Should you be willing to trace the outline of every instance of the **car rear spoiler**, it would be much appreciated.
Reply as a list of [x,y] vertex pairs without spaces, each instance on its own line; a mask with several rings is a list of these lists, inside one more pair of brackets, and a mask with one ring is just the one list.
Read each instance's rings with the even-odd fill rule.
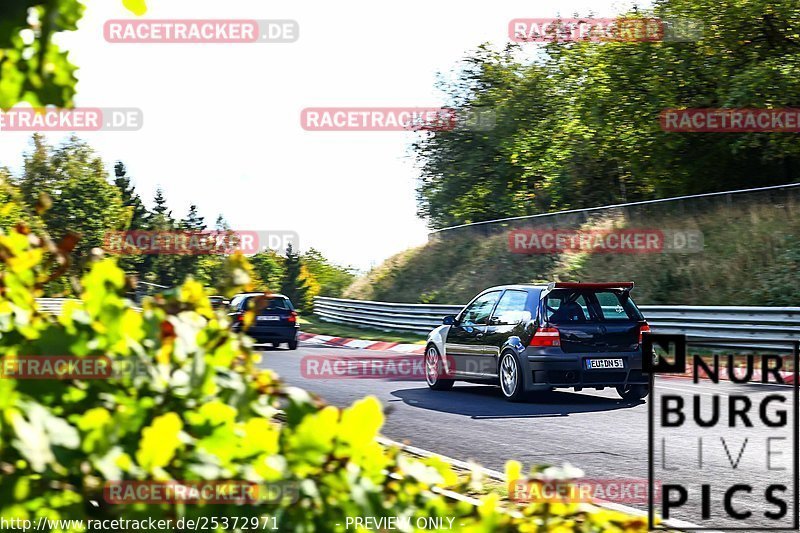
[[552,282],[548,284],[548,289],[551,290],[557,288],[569,288],[578,289],[582,288],[591,289],[607,289],[618,288],[632,290],[634,286],[634,282],[616,282],[594,283],[570,282]]
[[634,287],[634,282],[630,281],[631,282],[607,282],[603,283],[581,282],[550,282],[547,286],[546,290],[542,291],[541,296],[542,298],[552,290],[561,288],[568,289],[621,289],[626,292],[630,292]]

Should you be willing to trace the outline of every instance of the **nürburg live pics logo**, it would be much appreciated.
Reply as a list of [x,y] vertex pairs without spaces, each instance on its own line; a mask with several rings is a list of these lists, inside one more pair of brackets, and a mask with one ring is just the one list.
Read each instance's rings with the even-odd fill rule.
[[[643,342],[643,369],[652,375],[649,402],[649,444],[648,448],[649,486],[648,510],[650,530],[673,530],[668,521],[680,520],[680,530],[770,531],[798,529],[798,344],[783,353],[753,353],[759,346],[753,346],[749,353],[741,348],[730,348],[730,353],[715,353],[706,349],[704,354],[687,356],[686,338],[682,335],[645,334]],[[692,383],[684,379],[659,379],[656,387],[655,374],[668,378],[672,374],[691,375]],[[667,523],[655,524],[655,515],[660,515]]]

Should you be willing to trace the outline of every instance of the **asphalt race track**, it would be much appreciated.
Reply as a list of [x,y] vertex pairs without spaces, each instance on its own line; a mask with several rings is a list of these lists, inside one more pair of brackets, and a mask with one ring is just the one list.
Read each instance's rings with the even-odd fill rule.
[[[506,403],[497,387],[459,383],[450,391],[430,391],[424,381],[372,379],[309,379],[301,376],[301,361],[306,356],[369,357],[388,355],[364,350],[301,345],[297,351],[264,349],[262,366],[276,370],[286,382],[317,393],[332,405],[345,406],[366,395],[375,395],[384,405],[388,416],[382,432],[386,437],[464,461],[474,460],[488,468],[503,471],[507,459],[522,461],[525,472],[532,463],[560,465],[567,462],[584,470],[587,479],[648,479],[648,403],[622,401],[613,389],[553,392],[521,404]],[[722,394],[722,425],[712,429],[655,428],[656,478],[667,484],[678,482],[695,490],[693,498],[671,516],[704,527],[742,527],[742,522],[726,519],[721,496],[730,484],[748,483],[755,487],[751,495],[738,494],[732,499],[735,509],[753,511],[746,525],[776,526],[762,514],[778,508],[765,500],[764,489],[769,483],[783,483],[788,487],[785,493],[775,493],[788,503],[788,516],[780,525],[790,524],[793,508],[791,423],[781,430],[765,429],[758,421],[759,400],[773,392],[789,393],[790,388],[771,385],[746,385],[752,404],[753,428],[728,428],[726,392],[741,393],[743,385],[695,383],[688,379],[658,379],[655,393],[682,395],[690,408],[695,394],[704,402],[701,412],[708,415],[713,393]],[[700,485],[705,482],[714,483],[710,506],[712,521],[703,521],[699,503]],[[767,437],[788,437],[772,442],[771,471],[767,469]],[[790,403],[777,406],[787,410],[791,422],[792,407]],[[644,511],[647,503],[627,503]],[[698,437],[703,437],[702,455],[699,450]],[[663,477],[666,468],[677,468]],[[691,419],[692,409],[686,408],[687,417]]]

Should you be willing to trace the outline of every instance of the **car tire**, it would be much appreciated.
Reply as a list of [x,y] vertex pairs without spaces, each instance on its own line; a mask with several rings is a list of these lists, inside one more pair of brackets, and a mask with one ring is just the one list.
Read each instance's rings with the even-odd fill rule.
[[293,339],[288,341],[288,349],[291,350],[296,350],[298,346],[298,342],[297,339]]
[[280,347],[281,343],[276,342],[272,342],[271,345],[274,349],[278,349]]
[[521,366],[518,359],[514,353],[510,352],[505,352],[501,354],[498,372],[498,378],[500,383],[500,387],[504,397],[511,402],[520,402],[525,400],[527,395],[525,390],[524,377],[521,371]]
[[443,367],[442,359],[437,348],[433,345],[429,345],[425,352],[424,366],[425,378],[428,385],[431,390],[435,390],[442,391],[451,389],[454,384],[454,380],[441,378]]
[[619,395],[626,400],[641,400],[648,396],[649,392],[649,385],[640,384],[638,385],[617,386],[616,389]]

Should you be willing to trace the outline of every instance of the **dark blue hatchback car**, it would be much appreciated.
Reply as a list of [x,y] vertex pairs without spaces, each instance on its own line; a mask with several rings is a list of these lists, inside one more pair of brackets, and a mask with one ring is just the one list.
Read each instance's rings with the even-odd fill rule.
[[448,390],[456,380],[499,385],[504,396],[511,401],[521,401],[528,392],[567,388],[573,389],[614,387],[624,399],[643,399],[649,392],[649,377],[642,372],[642,334],[651,330],[630,295],[634,282],[602,283],[578,283],[557,282],[541,285],[512,285],[489,288],[478,295],[457,314],[444,317],[443,324],[429,334],[425,357],[426,380],[431,389]]
[[245,293],[237,295],[231,300],[229,314],[232,320],[232,330],[237,331],[243,331],[245,313],[252,309],[255,313],[254,320],[245,333],[260,343],[271,343],[274,348],[285,342],[290,350],[295,350],[298,345],[299,326],[295,309],[289,298],[280,294]]

